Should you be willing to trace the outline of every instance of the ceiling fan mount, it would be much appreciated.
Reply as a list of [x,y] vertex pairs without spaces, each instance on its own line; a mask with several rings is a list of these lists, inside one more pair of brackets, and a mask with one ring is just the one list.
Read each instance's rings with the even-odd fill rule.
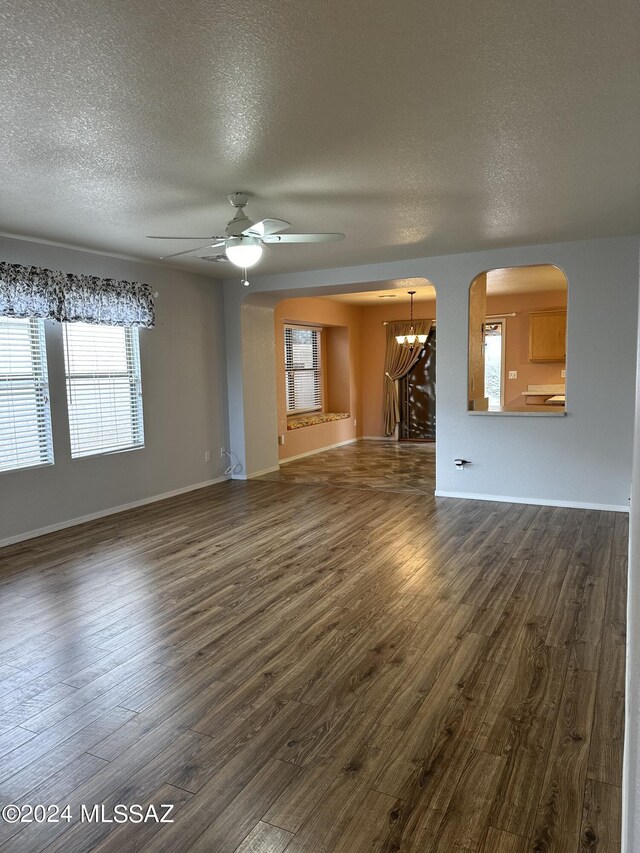
[[345,235],[340,233],[317,233],[301,234],[281,233],[291,227],[291,222],[279,219],[264,219],[254,224],[247,216],[244,210],[251,196],[246,192],[238,191],[228,194],[229,203],[236,209],[235,216],[226,224],[224,236],[192,237],[151,236],[150,239],[165,239],[209,240],[204,245],[160,257],[162,260],[198,252],[207,249],[222,250],[230,262],[245,270],[257,263],[261,256],[264,246],[280,243],[312,243],[342,240]]
[[244,207],[249,203],[249,194],[245,192],[235,192],[228,195],[228,199],[230,203],[236,210],[234,217],[226,226],[225,232],[228,237],[237,237],[241,236],[245,229],[252,224],[244,211]]
[[231,205],[236,208],[241,208],[245,207],[248,203],[250,198],[250,194],[246,192],[241,191],[237,191],[229,194],[228,199]]

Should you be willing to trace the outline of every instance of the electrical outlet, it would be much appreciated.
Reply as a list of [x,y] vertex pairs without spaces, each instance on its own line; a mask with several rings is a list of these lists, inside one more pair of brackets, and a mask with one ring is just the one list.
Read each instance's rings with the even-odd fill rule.
[[205,454],[205,463],[209,463],[211,460],[211,455],[210,451],[206,451]]
[[221,447],[220,450],[220,457],[221,459],[225,457],[225,454],[226,452],[224,447]]
[[285,441],[285,437],[284,434],[279,434],[278,437],[278,444],[280,445],[284,445]]
[[566,371],[567,370],[563,369],[561,371],[561,378],[566,378]]
[[508,378],[511,379],[516,379],[518,378],[518,374],[517,370],[510,370],[508,373]]

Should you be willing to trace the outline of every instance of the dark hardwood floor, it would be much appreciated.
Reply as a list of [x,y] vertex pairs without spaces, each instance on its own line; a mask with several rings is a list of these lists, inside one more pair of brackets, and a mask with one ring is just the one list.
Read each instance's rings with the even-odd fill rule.
[[[434,498],[426,489],[385,490],[380,450],[359,445],[326,453],[323,468],[342,481],[316,484],[286,478],[223,484],[0,550],[0,805],[70,804],[71,823],[0,823],[1,852],[205,851],[213,853],[610,853],[618,850],[623,726],[627,520],[622,514]],[[110,817],[116,804],[173,804],[174,824],[87,821],[95,803]],[[392,449],[405,476],[417,459],[416,481],[423,477],[425,449]],[[306,461],[311,476],[320,456]]]
[[283,463],[278,471],[263,475],[259,480],[309,484],[322,484],[336,488],[352,488],[381,490],[395,492],[416,492],[433,496],[435,488],[435,443],[409,443],[382,440],[378,441],[362,440],[339,448],[318,453],[311,456]]

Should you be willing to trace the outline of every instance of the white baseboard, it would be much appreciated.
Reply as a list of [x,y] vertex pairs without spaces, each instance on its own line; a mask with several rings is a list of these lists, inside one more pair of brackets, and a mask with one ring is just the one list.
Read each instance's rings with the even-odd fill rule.
[[[329,450],[357,442],[360,438],[354,438],[347,440],[319,448],[300,454],[282,459],[280,465],[303,458],[307,457]],[[258,475],[250,475],[254,477]]]
[[269,473],[278,472],[280,466],[278,465],[272,467],[253,472],[247,475],[242,475],[238,478],[247,480],[256,478]]
[[629,513],[629,506],[614,505],[574,501],[550,500],[537,498],[506,496],[501,496],[436,490],[434,493],[436,497],[445,497],[475,500],[510,503],[560,507],[583,509],[624,512]]
[[281,465],[325,451],[356,442],[359,438],[354,438],[337,443],[325,446],[300,454],[282,459],[278,466],[268,468],[246,474],[233,475],[233,479],[242,480],[248,480],[256,478],[266,474],[279,471]]
[[71,527],[129,510],[213,485],[228,480],[225,475],[211,480],[191,485],[149,497],[68,520],[0,540],[0,547],[14,544]]

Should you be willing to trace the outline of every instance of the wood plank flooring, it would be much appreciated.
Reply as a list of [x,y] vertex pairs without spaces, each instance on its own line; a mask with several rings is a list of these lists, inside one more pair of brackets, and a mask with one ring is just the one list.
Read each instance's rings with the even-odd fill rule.
[[[171,852],[259,853],[612,853],[620,850],[620,794],[623,739],[627,516],[604,512],[440,499],[428,493],[432,447],[362,442],[285,466],[279,476],[219,485],[4,549],[0,554],[0,804],[71,804],[71,823],[0,823],[1,853]],[[81,806],[103,805],[108,818],[117,804],[173,804],[173,824],[82,822]],[[394,465],[402,484],[388,476]]]
[[283,462],[278,471],[264,475],[258,479],[279,482],[329,485],[335,488],[357,488],[433,495],[435,488],[435,443],[405,443],[385,440],[367,441],[361,440],[340,448],[322,452],[306,458]]

